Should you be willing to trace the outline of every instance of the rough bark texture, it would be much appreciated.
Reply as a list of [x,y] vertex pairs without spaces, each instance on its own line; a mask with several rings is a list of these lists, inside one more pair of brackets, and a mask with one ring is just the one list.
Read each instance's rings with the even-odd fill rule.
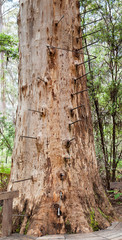
[[[111,207],[105,195],[99,178],[95,154],[93,134],[91,115],[88,94],[86,91],[72,97],[71,94],[86,89],[86,78],[77,80],[75,84],[73,79],[85,74],[84,64],[78,67],[75,65],[84,61],[83,54],[57,49],[46,47],[49,45],[66,49],[78,49],[83,46],[81,40],[77,42],[76,37],[81,36],[79,29],[80,22],[78,1],[70,0],[20,0],[20,14],[18,20],[19,27],[20,49],[19,80],[19,103],[17,113],[16,133],[11,176],[9,187],[10,190],[20,190],[20,198],[14,201],[14,206],[20,212],[26,212],[28,215],[23,222],[21,229],[21,234],[28,226],[28,234],[38,235],[71,232],[87,232],[92,230],[90,226],[90,214],[94,208],[95,213],[95,217],[99,227],[105,227],[109,225],[108,218],[101,214],[98,207],[108,216],[111,211]],[[12,183],[14,181],[28,178],[27,181]],[[69,124],[81,118],[81,121],[75,123],[69,126]],[[22,135],[36,138],[19,138]],[[70,110],[82,104],[81,108]],[[29,109],[40,111],[41,113],[27,110]],[[64,18],[58,23],[58,22],[64,14]]]

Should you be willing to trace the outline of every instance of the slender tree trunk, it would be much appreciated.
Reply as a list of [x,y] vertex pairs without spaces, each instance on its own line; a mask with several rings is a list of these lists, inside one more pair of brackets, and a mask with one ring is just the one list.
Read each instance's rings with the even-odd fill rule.
[[97,116],[98,120],[99,130],[100,131],[101,143],[103,153],[105,166],[106,176],[106,185],[107,189],[110,189],[110,171],[108,162],[108,158],[105,147],[105,141],[104,137],[103,126],[99,112],[99,105],[98,100],[94,98],[94,102]]
[[[116,141],[116,111],[115,107],[114,107],[113,116],[112,114],[113,126],[112,142],[113,154],[112,175],[112,181],[115,181],[116,179],[116,171],[117,165],[119,161],[119,157],[121,160],[121,151],[118,157],[117,156]],[[118,49],[117,47],[115,54],[113,49],[113,57],[114,55],[116,56],[115,63],[115,78],[113,82],[114,82],[113,86],[114,88],[112,96],[113,97],[112,102],[113,100],[113,106],[118,106],[117,105],[117,98],[118,92],[117,88],[119,88],[119,82],[117,87],[118,71]],[[114,40],[113,42],[115,42]],[[114,34],[113,35],[114,37]]]
[[116,122],[115,121],[116,113],[114,112],[112,117],[113,119],[113,159],[112,174],[112,181],[114,182],[116,179],[116,166],[117,168],[116,159],[116,149],[115,145],[116,133]]
[[[5,81],[4,65],[4,54],[2,51],[0,54],[0,89],[1,87],[0,94],[0,112],[4,115],[5,115],[6,107],[5,91],[6,86]],[[2,10],[2,1],[0,1],[0,33],[2,32],[3,26]]]
[[2,51],[1,56],[1,111],[4,116],[6,112],[6,85],[5,76],[4,61],[4,54]]
[[0,0],[0,34],[2,31],[2,1]]
[[[0,112],[2,112],[2,100],[1,102],[2,94],[2,89],[1,91],[2,87],[1,84],[2,80],[2,76],[1,72],[2,68],[2,55],[0,52]],[[0,0],[0,34],[2,31],[2,1]]]
[[21,196],[14,203],[14,208],[21,212],[25,211],[28,217],[25,217],[21,227],[22,234],[29,224],[28,234],[38,235],[71,232],[86,232],[91,231],[90,218],[91,211],[95,210],[95,218],[100,228],[105,227],[109,225],[108,221],[100,214],[99,207],[108,217],[112,211],[111,207],[106,197],[100,181],[95,154],[93,132],[90,107],[85,78],[74,81],[77,78],[85,74],[85,69],[83,64],[77,65],[84,62],[83,53],[74,50],[82,48],[82,42],[75,39],[82,35],[79,31],[80,22],[78,1],[74,0],[67,1],[53,0],[51,1],[45,0],[20,1],[20,14],[18,19],[20,44],[19,85],[19,102],[17,114],[16,133],[14,150],[12,160],[12,170],[8,190],[19,190]]
[[[103,124],[101,119],[99,107],[99,103],[97,97],[95,95],[94,83],[92,82],[92,97],[94,102],[96,114],[97,116],[98,124],[100,133],[101,143],[102,149],[104,160],[105,167],[106,177],[106,187],[109,191],[110,187],[110,170],[108,162],[108,158],[107,151],[105,147],[105,141],[103,128]],[[89,63],[88,61],[90,76],[90,77],[92,81],[94,80],[92,69],[91,67],[90,56],[88,48],[89,47],[86,47],[86,51],[88,56]],[[87,46],[87,41],[85,38],[85,45]]]

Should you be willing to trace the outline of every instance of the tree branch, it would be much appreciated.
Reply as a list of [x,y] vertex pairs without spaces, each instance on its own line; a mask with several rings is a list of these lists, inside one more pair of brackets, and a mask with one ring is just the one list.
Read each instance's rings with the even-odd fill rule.
[[8,149],[12,151],[12,149],[8,141],[2,132],[0,128],[0,132],[3,137],[5,140],[7,144],[7,147],[10,148]]

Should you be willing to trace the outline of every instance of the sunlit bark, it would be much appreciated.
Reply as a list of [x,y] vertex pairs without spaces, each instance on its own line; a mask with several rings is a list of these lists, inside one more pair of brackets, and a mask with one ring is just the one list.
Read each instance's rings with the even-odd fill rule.
[[[54,1],[42,0],[20,0],[20,14],[18,20],[19,27],[20,51],[19,78],[19,103],[17,113],[17,118],[15,144],[12,161],[12,169],[9,189],[14,190],[18,189],[20,193],[19,199],[14,201],[14,206],[19,212],[23,212],[27,214],[21,226],[21,233],[23,233],[29,221],[28,234],[37,235],[70,232],[87,232],[92,230],[90,224],[90,215],[93,210],[95,211],[95,217],[98,223],[99,227],[105,227],[109,225],[108,220],[101,215],[98,207],[108,215],[110,214],[111,208],[106,197],[99,178],[95,154],[93,132],[90,107],[88,95],[86,83],[85,77],[75,81],[73,80],[85,74],[84,64],[77,66],[84,61],[82,49],[79,53],[76,50],[82,47],[82,41],[77,41],[77,37],[81,36],[81,31],[79,31],[80,22],[78,1],[70,0]],[[73,94],[81,91],[81,93],[74,95]],[[49,47],[54,45],[56,48]]]

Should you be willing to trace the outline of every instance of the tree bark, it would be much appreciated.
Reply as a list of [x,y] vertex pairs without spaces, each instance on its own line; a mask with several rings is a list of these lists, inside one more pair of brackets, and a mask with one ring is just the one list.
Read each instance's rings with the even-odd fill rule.
[[[73,80],[85,74],[85,68],[83,64],[81,66],[75,65],[84,62],[83,53],[79,53],[75,50],[82,47],[82,42],[75,39],[82,35],[79,31],[80,22],[78,1],[70,0],[56,1],[41,0],[26,1],[20,0],[20,14],[18,20],[19,27],[20,51],[19,76],[19,101],[17,113],[16,133],[14,151],[13,151],[11,176],[8,189],[14,190],[18,189],[20,193],[19,199],[14,201],[14,207],[20,212],[25,211],[29,218],[29,223],[28,234],[36,235],[51,234],[69,232],[87,232],[92,230],[90,224],[90,214],[93,208],[95,212],[95,218],[101,228],[109,225],[108,220],[101,215],[98,208],[108,216],[112,213],[112,209],[103,190],[99,176],[95,154],[93,132],[90,108],[88,94],[86,90],[86,77],[75,82]],[[73,94],[81,91],[82,92],[73,96]],[[22,230],[25,223],[23,221]],[[81,105],[81,108],[75,108]],[[49,47],[53,46],[57,48]]]

